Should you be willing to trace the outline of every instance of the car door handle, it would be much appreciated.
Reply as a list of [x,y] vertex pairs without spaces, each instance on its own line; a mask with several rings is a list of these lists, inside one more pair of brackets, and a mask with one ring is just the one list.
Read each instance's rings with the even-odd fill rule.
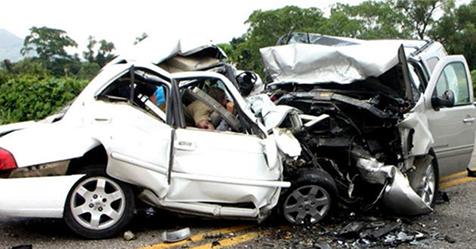
[[111,118],[107,118],[98,117],[94,118],[94,121],[97,123],[109,123],[111,122]]
[[175,148],[179,150],[191,151],[195,150],[197,146],[196,145],[194,142],[183,141],[179,141],[175,143]]
[[472,123],[476,120],[475,119],[474,117],[467,117],[463,119],[463,122],[466,123]]

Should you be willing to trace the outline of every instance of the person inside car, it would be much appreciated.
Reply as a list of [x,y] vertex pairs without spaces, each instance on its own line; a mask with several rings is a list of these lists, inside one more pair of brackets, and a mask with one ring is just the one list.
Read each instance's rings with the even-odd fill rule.
[[[200,100],[195,100],[185,108],[185,114],[186,122],[188,126],[196,126],[194,127],[210,130],[215,130],[215,128],[211,121],[211,116],[214,110],[208,106]],[[214,87],[209,89],[208,94],[214,99],[221,105],[229,110],[229,106],[227,98],[225,93],[222,89]]]

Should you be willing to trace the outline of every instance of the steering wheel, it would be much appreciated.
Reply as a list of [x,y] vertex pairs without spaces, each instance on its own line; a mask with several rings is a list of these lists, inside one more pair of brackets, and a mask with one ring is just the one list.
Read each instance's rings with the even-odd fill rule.
[[256,84],[257,79],[257,75],[254,73],[249,71],[245,71],[240,73],[236,76],[237,81],[239,81],[239,78],[249,76],[251,80],[249,81],[254,84],[255,82]]
[[240,93],[242,96],[246,96],[250,94],[253,89],[258,78],[256,74],[248,71],[244,71],[236,76],[236,81],[237,81]]

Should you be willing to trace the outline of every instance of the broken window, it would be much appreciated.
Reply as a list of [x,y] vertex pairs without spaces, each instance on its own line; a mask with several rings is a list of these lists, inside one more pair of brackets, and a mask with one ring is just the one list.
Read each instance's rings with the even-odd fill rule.
[[166,116],[165,114],[166,110],[166,98],[168,91],[168,86],[164,80],[144,70],[138,69],[130,69],[132,70],[121,76],[110,84],[102,93],[98,95],[98,98],[102,100],[112,102],[127,103],[141,109],[165,122]]
[[187,80],[180,82],[181,87],[182,102],[184,106],[184,114],[187,126],[193,127],[226,131],[238,131],[242,129],[236,117],[236,113],[234,109],[234,102],[232,97],[225,85],[221,80],[213,78],[202,78],[200,79]]

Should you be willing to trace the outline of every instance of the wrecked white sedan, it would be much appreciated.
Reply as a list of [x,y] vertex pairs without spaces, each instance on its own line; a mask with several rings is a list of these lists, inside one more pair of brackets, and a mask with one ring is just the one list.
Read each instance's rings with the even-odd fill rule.
[[293,106],[319,121],[310,123],[299,132],[295,132],[303,147],[303,158],[310,168],[319,168],[330,174],[337,187],[337,197],[342,204],[367,210],[382,205],[400,215],[413,215],[431,212],[435,199],[439,177],[465,170],[469,163],[474,146],[476,112],[473,103],[473,91],[470,74],[464,57],[459,55],[448,55],[440,43],[420,40],[361,40],[304,33],[294,33],[282,37],[276,46],[261,49],[268,81],[267,88],[275,103]]
[[[39,122],[30,122],[0,126],[0,216],[8,216],[64,218],[68,226],[79,235],[95,239],[113,236],[125,227],[133,216],[136,199],[156,207],[196,215],[261,220],[268,216],[278,203],[282,189],[291,186],[290,182],[283,181],[282,159],[296,157],[300,152],[300,145],[289,133],[264,126],[251,110],[234,83],[220,71],[228,67],[220,62],[221,52],[214,46],[205,46],[198,50],[185,50],[180,41],[165,55],[152,62],[120,57],[105,67],[64,111]],[[185,109],[189,102],[200,100],[214,111],[217,128],[223,121],[227,124],[223,130],[204,130],[188,125]],[[308,198],[309,202],[294,222],[299,224],[306,213],[318,219],[331,209],[328,202],[316,203],[321,194],[311,180],[300,186],[312,191],[301,195],[299,191],[291,192],[291,199],[299,196]],[[212,88],[218,88],[224,91],[227,101],[235,103],[231,112],[206,93]],[[205,71],[170,73],[170,67],[187,71],[186,67],[200,65],[206,61],[206,66],[187,70],[209,70]],[[271,114],[269,118],[279,122],[287,119]],[[239,85],[243,75],[239,74],[231,78]],[[288,115],[292,107],[283,112],[276,112]],[[257,79],[246,72],[249,80]],[[156,95],[159,89],[162,99]]]

